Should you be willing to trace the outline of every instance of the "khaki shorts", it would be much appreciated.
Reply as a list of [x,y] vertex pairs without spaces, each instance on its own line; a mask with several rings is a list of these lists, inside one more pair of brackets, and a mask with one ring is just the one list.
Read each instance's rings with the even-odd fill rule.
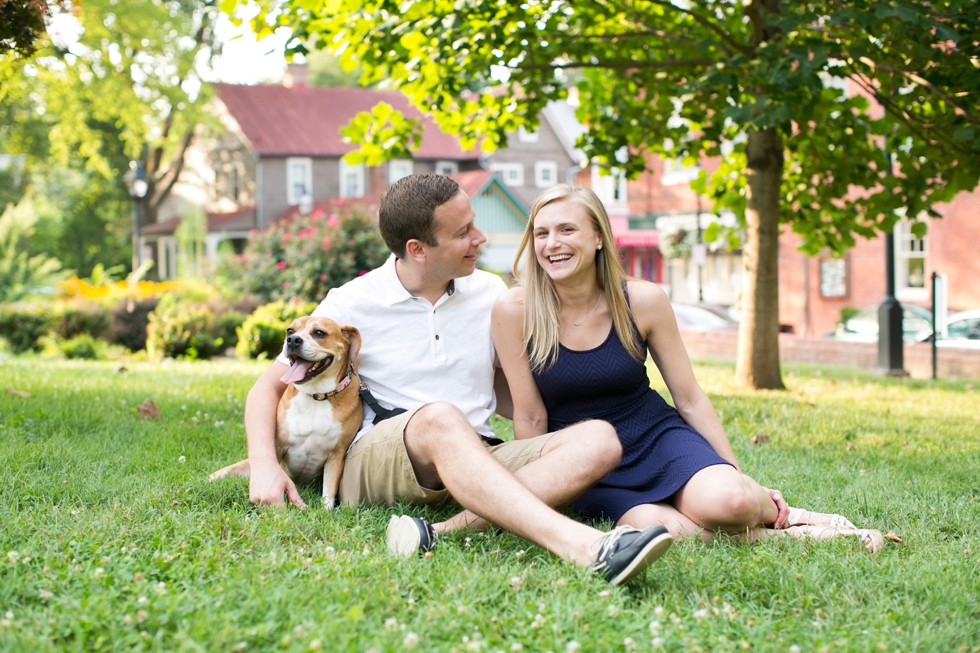
[[[399,501],[421,504],[440,504],[451,498],[447,489],[433,490],[419,486],[404,443],[404,431],[417,408],[380,422],[357,441],[348,452],[339,490],[339,498],[342,504],[350,506],[383,504],[392,505]],[[487,448],[491,455],[512,473],[538,459],[550,433],[534,438],[508,442]]]

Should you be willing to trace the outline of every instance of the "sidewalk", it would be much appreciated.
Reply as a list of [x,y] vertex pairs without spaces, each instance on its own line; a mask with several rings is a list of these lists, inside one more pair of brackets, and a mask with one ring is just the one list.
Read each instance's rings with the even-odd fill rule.
[[[780,348],[780,362],[785,363],[798,363],[857,368],[871,370],[877,366],[878,356],[877,343],[861,343],[840,341],[832,338],[808,337],[781,334],[779,338]],[[736,356],[738,333],[717,332],[680,332],[691,359],[734,361]],[[948,348],[939,348],[937,354],[938,378],[963,378],[980,379],[980,350],[971,350]],[[931,347],[929,343],[905,344],[904,351],[904,366],[913,378],[931,378]]]

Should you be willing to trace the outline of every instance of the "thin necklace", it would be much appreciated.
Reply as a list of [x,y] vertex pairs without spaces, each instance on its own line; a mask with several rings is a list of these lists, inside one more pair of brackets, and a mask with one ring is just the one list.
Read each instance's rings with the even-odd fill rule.
[[567,319],[576,327],[581,326],[584,322],[588,320],[595,311],[601,301],[603,294],[601,290],[596,303],[593,308],[582,320],[577,323],[573,321],[560,309],[561,315]]

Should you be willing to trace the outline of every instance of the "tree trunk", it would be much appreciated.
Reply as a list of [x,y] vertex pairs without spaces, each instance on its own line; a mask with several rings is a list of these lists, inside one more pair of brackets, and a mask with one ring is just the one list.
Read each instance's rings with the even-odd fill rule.
[[774,128],[760,130],[749,129],[746,148],[747,162],[746,233],[742,256],[743,266],[740,306],[741,318],[739,332],[736,371],[736,380],[739,385],[756,389],[785,389],[780,374],[779,351],[778,251],[780,192],[784,161],[784,148],[781,137]]

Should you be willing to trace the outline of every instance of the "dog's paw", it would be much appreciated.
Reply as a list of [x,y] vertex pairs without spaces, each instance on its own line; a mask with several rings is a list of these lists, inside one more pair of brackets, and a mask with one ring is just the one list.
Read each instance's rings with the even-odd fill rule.
[[322,502],[324,509],[328,511],[333,510],[336,504],[335,498],[329,497],[323,497]]

